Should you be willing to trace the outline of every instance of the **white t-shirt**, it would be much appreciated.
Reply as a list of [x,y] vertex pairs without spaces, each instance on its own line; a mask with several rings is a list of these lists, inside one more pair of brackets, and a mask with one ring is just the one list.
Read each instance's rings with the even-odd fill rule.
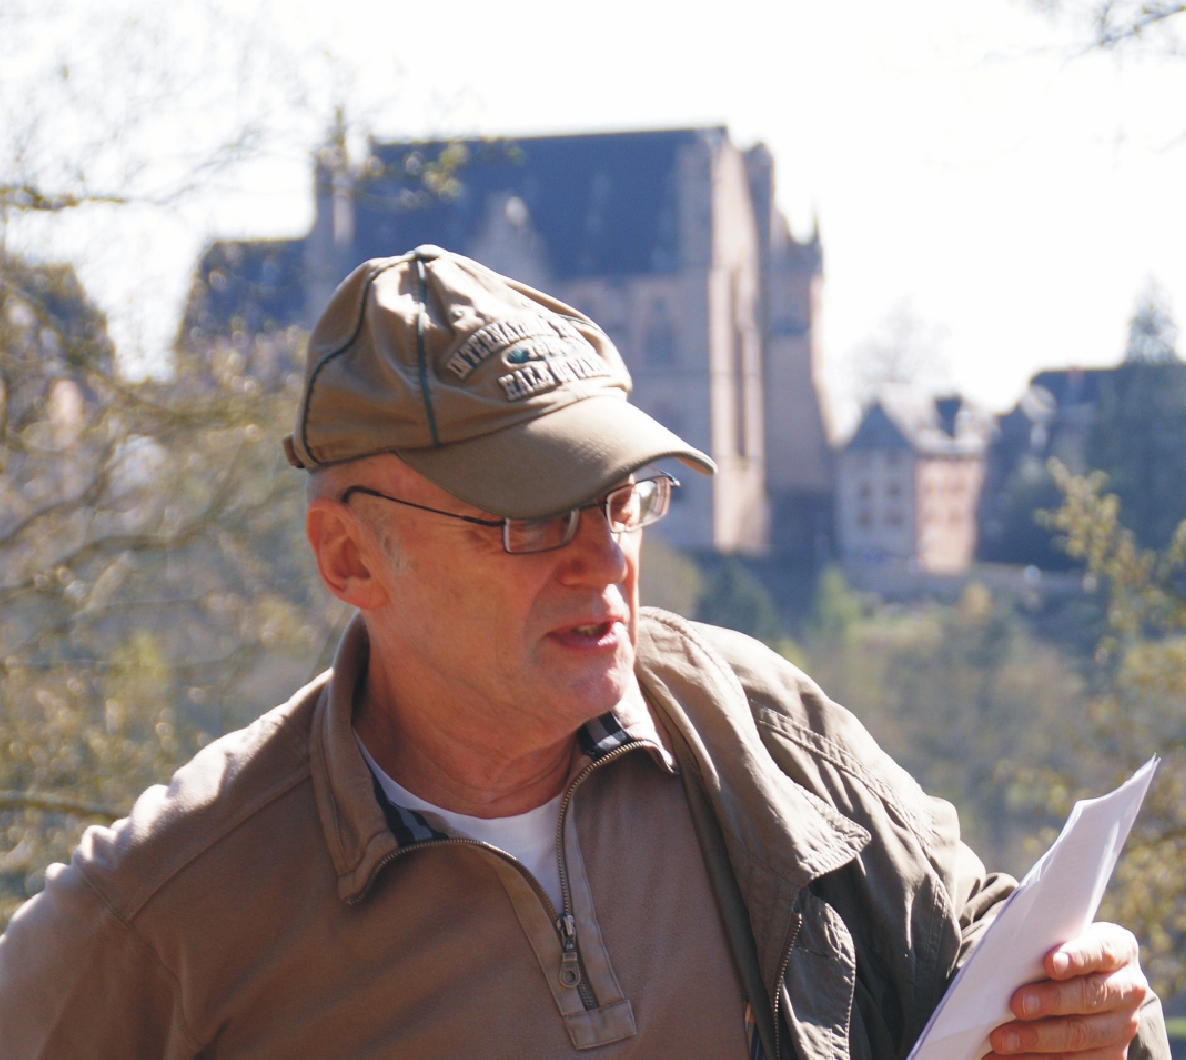
[[451,833],[492,845],[515,857],[538,880],[559,912],[562,906],[556,843],[556,837],[562,793],[543,805],[520,815],[487,819],[460,814],[440,808],[413,794],[393,780],[377,765],[360,739],[355,735],[360,750],[390,802],[406,809],[433,814],[445,822]]

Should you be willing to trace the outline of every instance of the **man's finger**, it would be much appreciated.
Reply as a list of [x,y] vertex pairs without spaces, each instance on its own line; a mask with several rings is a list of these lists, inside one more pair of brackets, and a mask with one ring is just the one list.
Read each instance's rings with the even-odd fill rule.
[[1044,1055],[1069,1053],[1078,1054],[1100,1051],[1103,1056],[1114,1050],[1117,1057],[1122,1057],[1137,1028],[1136,1012],[1112,1011],[1092,1015],[1063,1017],[1029,1022],[1013,1022],[994,1029],[989,1038],[995,1054],[1014,1057],[1026,1054]]
[[[1065,1054],[1069,1056],[1073,1056],[1074,1060],[1127,1060],[1127,1046],[1110,1046],[1102,1049],[1094,1049],[1084,1053]],[[1058,1060],[1059,1057],[1044,1053],[1000,1054],[994,1051],[984,1056],[981,1060]]]
[[1085,975],[1062,981],[1051,980],[1028,984],[1018,989],[1011,998],[1010,1007],[1016,1019],[1025,1021],[1054,1016],[1079,1015],[1111,1010],[1137,1010],[1147,997],[1147,983],[1139,965],[1128,965],[1117,972]]
[[1088,973],[1113,971],[1138,960],[1138,945],[1132,933],[1117,925],[1106,923],[1093,923],[1081,936],[1051,950],[1045,957],[1044,964],[1047,974],[1053,979],[1061,980]]

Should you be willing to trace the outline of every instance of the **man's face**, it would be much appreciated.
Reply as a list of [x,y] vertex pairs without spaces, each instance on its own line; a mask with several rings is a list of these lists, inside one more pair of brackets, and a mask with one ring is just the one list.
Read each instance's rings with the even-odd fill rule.
[[[502,728],[524,725],[541,737],[554,729],[557,738],[615,706],[632,685],[637,622],[640,532],[611,536],[602,511],[583,510],[577,535],[569,545],[548,553],[509,555],[502,550],[500,530],[400,506],[381,499],[356,495],[350,502],[398,555],[388,556],[377,576],[383,581],[389,603],[366,616],[372,632],[372,650],[385,653],[380,665],[391,667],[399,686],[414,685],[417,696],[435,697],[434,709],[461,712]],[[463,515],[485,516],[428,482],[393,457],[370,462],[365,484],[400,499]]]

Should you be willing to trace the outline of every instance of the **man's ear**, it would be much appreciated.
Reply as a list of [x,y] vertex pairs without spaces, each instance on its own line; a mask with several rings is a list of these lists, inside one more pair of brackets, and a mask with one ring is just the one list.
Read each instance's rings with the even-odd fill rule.
[[337,500],[319,496],[308,503],[306,514],[306,534],[316,559],[320,576],[329,591],[340,600],[364,611],[377,609],[389,601],[387,590],[375,573],[377,561],[373,549],[366,547],[363,527],[354,512]]

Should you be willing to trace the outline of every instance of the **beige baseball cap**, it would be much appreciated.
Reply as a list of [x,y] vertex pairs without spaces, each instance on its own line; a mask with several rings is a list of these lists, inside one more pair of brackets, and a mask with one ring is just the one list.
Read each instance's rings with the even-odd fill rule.
[[313,470],[380,453],[393,453],[426,478],[463,501],[497,516],[531,519],[551,515],[586,503],[637,469],[662,457],[675,457],[706,475],[716,471],[713,461],[628,402],[631,378],[613,342],[589,318],[551,297],[497,273],[470,259],[428,244],[400,257],[370,260],[357,268],[338,288],[310,337],[304,385],[293,432],[283,443],[293,466]]

